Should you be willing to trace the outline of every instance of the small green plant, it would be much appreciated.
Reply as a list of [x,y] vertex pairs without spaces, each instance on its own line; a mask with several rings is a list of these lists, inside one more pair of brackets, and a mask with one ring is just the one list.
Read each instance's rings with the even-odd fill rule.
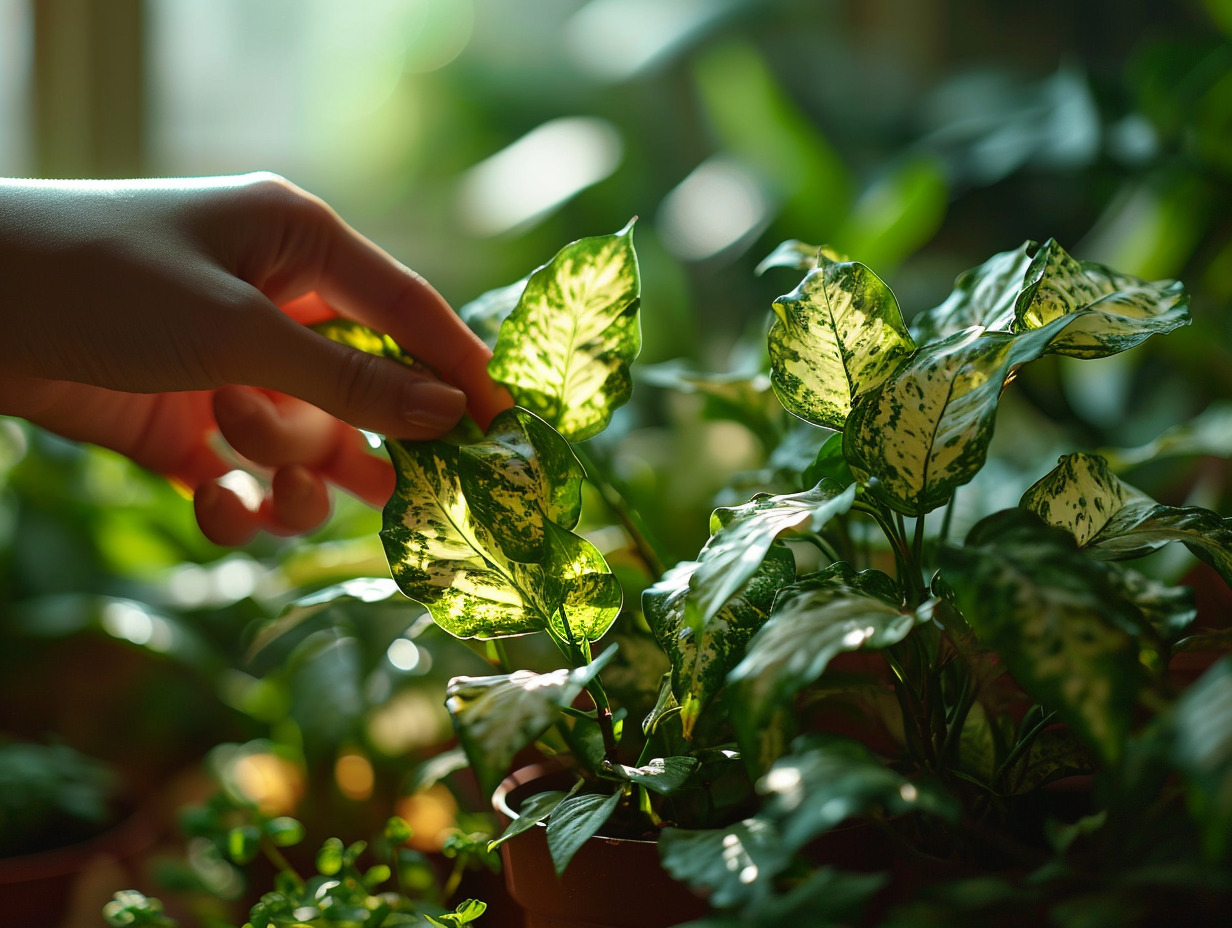
[[[810,848],[825,832],[855,820],[881,824],[903,852],[981,870],[1037,872],[1030,899],[1106,889],[1131,897],[1171,878],[1206,893],[1226,879],[1232,821],[1232,662],[1217,664],[1195,689],[1180,695],[1164,674],[1174,649],[1218,643],[1198,635],[1181,644],[1195,618],[1191,593],[1124,565],[1176,540],[1232,582],[1232,525],[1209,509],[1163,506],[1121,481],[1104,457],[1087,451],[1065,455],[1008,509],[980,514],[963,539],[954,532],[960,492],[985,468],[1001,396],[1022,367],[1046,356],[1104,359],[1189,322],[1187,294],[1178,282],[1146,282],[1070,256],[1055,242],[1027,243],[961,275],[947,300],[906,322],[894,295],[870,268],[824,249],[788,241],[764,263],[805,272],[800,285],[774,302],[767,342],[769,386],[795,422],[772,452],[777,482],[792,485],[713,512],[710,538],[695,559],[668,566],[614,477],[600,434],[630,395],[639,340],[640,282],[631,229],[582,240],[482,306],[502,320],[489,371],[516,400],[482,435],[473,425],[442,441],[386,443],[399,476],[381,534],[396,583],[453,636],[484,640],[497,675],[454,679],[446,703],[481,784],[492,789],[527,745],[568,760],[578,779],[572,789],[536,795],[497,843],[543,821],[558,872],[592,834],[657,835],[666,868],[751,924],[811,911],[831,872],[809,863]],[[598,499],[640,562],[640,609],[580,526],[583,501]],[[734,419],[764,424],[765,391],[732,378],[674,373],[667,379],[723,400]],[[548,636],[562,659],[555,670],[514,666],[504,641],[534,632]],[[1074,773],[1097,777],[1078,815],[1053,817],[1046,784]],[[608,683],[639,675],[659,698],[636,718]],[[1186,873],[1152,871],[1161,832],[1186,842]],[[883,884],[868,877],[846,885],[864,899]],[[618,617],[623,646],[602,646]],[[340,327],[332,334],[362,345],[367,335]],[[396,346],[379,340],[368,347],[402,358]],[[996,900],[1023,901],[1008,881]]]
[[[183,809],[180,823],[192,846],[192,865],[169,880],[174,888],[191,890],[230,903],[244,885],[238,873],[261,857],[275,870],[271,886],[251,908],[241,928],[412,928],[461,928],[479,919],[487,904],[470,898],[449,912],[437,902],[434,870],[424,856],[405,845],[413,832],[403,818],[391,817],[373,842],[357,841],[348,845],[338,838],[327,838],[311,858],[313,871],[306,877],[292,860],[305,840],[305,826],[293,816],[266,814],[256,806],[222,788],[202,804]],[[111,928],[175,928],[177,922],[165,914],[162,901],[134,890],[117,892],[102,914]],[[211,928],[235,928],[215,911],[201,916]],[[455,853],[460,865],[475,849],[463,845]],[[360,865],[367,854],[375,855],[377,863]]]

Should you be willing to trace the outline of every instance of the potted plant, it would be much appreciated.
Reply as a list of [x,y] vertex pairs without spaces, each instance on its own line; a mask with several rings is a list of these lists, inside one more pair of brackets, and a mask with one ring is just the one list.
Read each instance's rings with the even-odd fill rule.
[[[1178,282],[1146,282],[1070,256],[1054,241],[1023,244],[960,276],[948,299],[906,321],[893,294],[871,269],[826,249],[788,241],[763,264],[805,272],[800,284],[776,302],[766,344],[770,377],[703,376],[659,369],[655,377],[710,396],[756,430],[769,400],[798,420],[773,451],[764,491],[712,513],[709,539],[695,559],[667,566],[613,474],[610,449],[599,436],[631,393],[631,365],[639,350],[640,280],[630,227],[573,243],[519,284],[491,295],[468,312],[477,328],[497,332],[490,371],[516,401],[483,432],[471,424],[442,441],[386,443],[399,475],[381,534],[395,581],[450,634],[480,641],[497,674],[452,680],[446,702],[479,781],[494,791],[530,748],[567,772],[525,793],[499,843],[507,852],[533,840],[545,843],[563,880],[583,846],[649,838],[667,872],[707,901],[710,924],[869,919],[981,911],[1120,911],[1128,921],[1172,892],[1198,911],[1227,895],[1232,769],[1232,661],[1223,660],[1183,691],[1165,673],[1175,650],[1227,644],[1219,636],[1189,633],[1196,617],[1189,592],[1124,563],[1178,540],[1227,581],[1232,578],[1232,529],[1211,510],[1161,505],[1119,479],[1104,456],[1081,450],[1036,473],[1011,504],[986,512],[963,494],[987,464],[1000,399],[1020,369],[1047,355],[1089,360],[1119,353],[1189,322],[1187,294]],[[581,530],[583,500],[622,527],[627,543],[608,560]],[[510,659],[519,636],[537,634],[555,646],[557,665]],[[332,325],[330,335],[409,362],[393,343],[352,326]],[[922,867],[940,881],[931,903],[908,876]],[[649,894],[609,873],[626,906]],[[637,924],[674,923],[664,913],[632,916]],[[1185,855],[1179,869],[1161,867],[1164,850]]]

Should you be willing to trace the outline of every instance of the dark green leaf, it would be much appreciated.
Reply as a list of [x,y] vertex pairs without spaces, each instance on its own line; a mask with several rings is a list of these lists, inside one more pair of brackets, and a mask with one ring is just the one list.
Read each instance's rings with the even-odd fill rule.
[[783,843],[778,829],[770,822],[752,817],[725,828],[706,830],[663,829],[660,838],[660,855],[663,866],[673,877],[707,894],[711,903],[717,907],[740,906],[764,900],[769,894],[773,879],[789,865],[792,855]]
[[797,692],[817,680],[835,656],[846,651],[883,648],[901,641],[916,625],[930,617],[931,603],[913,612],[904,613],[897,604],[850,586],[807,582],[795,586],[776,601],[770,618],[748,644],[744,659],[729,673],[727,703],[745,754],[763,767],[768,758],[756,758],[759,737],[777,710],[787,707]]
[[585,842],[595,835],[611,816],[620,801],[621,793],[617,791],[609,795],[597,794],[584,794],[567,798],[558,805],[548,820],[547,839],[549,849],[557,875],[563,873],[572,858]]
[[1015,303],[1024,283],[1024,277],[1038,248],[1037,243],[1028,241],[1017,249],[999,253],[982,264],[959,275],[952,292],[944,302],[913,319],[911,328],[918,344],[934,342],[975,326],[991,330],[1009,331],[1015,318]]
[[771,380],[777,396],[789,412],[815,424],[841,430],[854,399],[876,387],[899,368],[915,347],[903,322],[896,299],[886,285],[868,268],[858,263],[826,263],[809,273],[795,291],[778,299],[774,305],[776,319],[770,331],[768,343],[772,367]]
[[513,837],[530,829],[546,819],[566,797],[566,793],[562,791],[548,791],[530,796],[517,811],[517,817],[513,819],[499,837],[488,844],[488,850],[492,850]]
[[697,562],[685,562],[668,571],[661,580],[643,593],[643,611],[660,644],[672,662],[672,691],[676,697],[665,702],[666,694],[660,693],[661,717],[679,706],[686,739],[690,737],[697,718],[723,686],[728,672],[742,657],[744,645],[766,619],[777,591],[795,577],[794,557],[785,547],[773,547],[767,554],[741,593],[724,604],[698,635],[687,621],[686,604]]
[[635,768],[622,765],[615,766],[614,772],[619,778],[637,783],[660,794],[669,794],[679,789],[699,766],[699,761],[695,758],[687,755],[653,759],[646,764]]
[[815,736],[797,741],[791,754],[778,760],[756,786],[767,799],[762,815],[777,825],[785,850],[798,851],[815,837],[850,819],[877,813],[892,817],[922,810],[956,821],[960,811],[953,799],[941,789],[916,784],[890,768],[867,748],[855,741],[824,736]]
[[640,302],[640,278],[630,225],[617,234],[582,239],[565,247],[551,261],[531,275],[517,305],[502,326],[489,367],[492,378],[508,387],[516,402],[544,418],[571,442],[593,437],[605,428],[614,410],[628,401],[631,390],[630,365],[640,351],[641,341],[638,313]]
[[1138,690],[1138,651],[1134,638],[1124,630],[1140,625],[1138,610],[1121,598],[1106,566],[1083,557],[1071,535],[1040,522],[1036,516],[1013,509],[985,519],[974,527],[964,547],[944,547],[940,553],[941,571],[962,615],[984,645],[995,649],[1016,681],[1047,707],[1054,709],[1086,738],[1107,761],[1120,755]]
[[1232,826],[1232,658],[1226,657],[1210,667],[1185,693],[1177,703],[1172,721],[1174,732],[1173,760],[1187,779],[1189,805],[1196,820],[1202,825],[1207,853],[1214,860],[1228,853]]

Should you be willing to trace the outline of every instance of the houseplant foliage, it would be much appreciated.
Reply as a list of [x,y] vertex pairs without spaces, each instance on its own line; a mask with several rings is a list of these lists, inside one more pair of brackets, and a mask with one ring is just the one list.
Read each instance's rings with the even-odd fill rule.
[[[569,760],[577,785],[534,797],[499,842],[544,821],[558,873],[592,834],[657,836],[665,868],[709,898],[714,924],[846,919],[868,898],[903,899],[889,865],[841,882],[817,848],[835,828],[862,827],[909,860],[929,862],[955,878],[885,918],[1038,906],[1065,924],[1077,899],[1137,915],[1170,888],[1198,911],[1225,892],[1232,816],[1232,664],[1225,658],[1183,693],[1166,674],[1175,650],[1220,647],[1219,635],[1197,632],[1191,593],[1127,564],[1175,541],[1232,581],[1232,525],[1208,509],[1160,505],[1123,481],[1102,455],[1075,451],[1024,491],[1017,507],[985,513],[959,538],[954,500],[986,465],[1002,396],[1022,367],[1052,354],[1080,360],[1109,357],[1188,323],[1188,295],[1178,282],[1146,282],[1070,256],[1054,241],[1025,243],[961,275],[947,300],[908,318],[875,272],[830,250],[788,241],[762,265],[804,272],[798,287],[775,301],[766,345],[773,396],[796,423],[774,456],[778,482],[792,485],[713,512],[709,540],[695,558],[666,568],[593,439],[630,395],[641,291],[631,225],[614,235],[583,239],[483,305],[502,321],[490,370],[516,400],[482,435],[472,425],[441,441],[387,444],[399,476],[381,534],[396,583],[452,635],[484,641],[498,674],[453,680],[447,706],[481,783],[493,788],[528,745]],[[643,565],[641,603],[628,599],[603,555],[578,529],[589,483]],[[602,640],[621,635],[658,644],[643,670],[661,680],[655,705],[637,717],[607,682],[621,649]],[[561,655],[557,669],[512,666],[505,639],[542,632]],[[682,387],[722,398],[731,418],[758,422],[765,408],[742,410],[732,379],[675,373]],[[1049,787],[1077,774],[1092,778],[1079,794]]]

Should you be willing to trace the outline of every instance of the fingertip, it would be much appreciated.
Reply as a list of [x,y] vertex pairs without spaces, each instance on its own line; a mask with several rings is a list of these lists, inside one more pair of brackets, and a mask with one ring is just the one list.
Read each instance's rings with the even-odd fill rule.
[[205,537],[215,544],[228,547],[238,547],[246,544],[254,538],[260,526],[259,510],[251,509],[236,491],[222,485],[217,481],[210,481],[199,486],[193,497],[194,512],[200,529]]
[[301,465],[293,465],[277,469],[272,479],[270,513],[274,524],[269,529],[280,534],[302,534],[315,530],[329,518],[331,507],[328,489],[318,475],[310,469]]

